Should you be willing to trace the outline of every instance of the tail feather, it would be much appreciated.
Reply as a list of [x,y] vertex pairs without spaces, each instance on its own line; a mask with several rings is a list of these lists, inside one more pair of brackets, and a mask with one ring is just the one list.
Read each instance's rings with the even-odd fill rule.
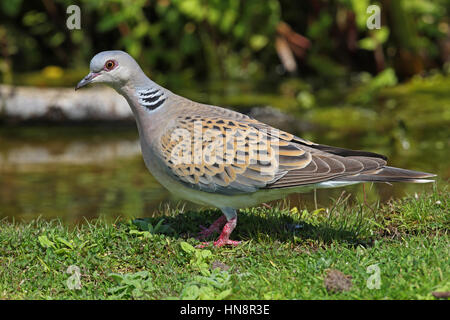
[[437,176],[434,174],[416,171],[393,167],[387,166],[372,172],[367,172],[360,174],[350,176],[342,177],[337,178],[336,180],[343,181],[366,182],[402,182],[423,183],[427,183],[435,181],[428,179]]

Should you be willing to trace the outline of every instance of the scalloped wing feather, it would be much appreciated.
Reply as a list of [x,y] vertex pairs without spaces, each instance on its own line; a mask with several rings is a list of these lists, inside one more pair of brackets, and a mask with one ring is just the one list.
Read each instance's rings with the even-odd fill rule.
[[162,134],[160,141],[160,152],[170,174],[184,184],[201,191],[228,194],[251,193],[263,188],[284,188],[312,184],[333,179],[342,176],[354,175],[384,167],[386,161],[379,157],[353,156],[343,156],[316,149],[317,144],[297,137],[289,133],[278,130],[242,114],[218,107],[206,106],[208,110],[191,110],[177,117],[174,125]]

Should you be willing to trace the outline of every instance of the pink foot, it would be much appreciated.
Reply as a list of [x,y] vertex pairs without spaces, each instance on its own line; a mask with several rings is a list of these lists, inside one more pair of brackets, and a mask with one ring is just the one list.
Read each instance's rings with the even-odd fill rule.
[[228,245],[237,246],[242,242],[240,241],[236,241],[228,239],[227,240],[221,239],[219,238],[218,240],[214,242],[214,246],[217,247],[221,247],[225,245]]
[[[220,235],[218,240],[214,242],[214,247],[221,247],[225,245],[229,245],[236,246],[240,244],[240,241],[234,241],[229,239],[230,234],[231,234],[235,227],[237,223],[237,217],[235,217],[227,222],[223,228],[222,232]],[[210,243],[208,242],[203,242],[202,244],[197,246],[199,248],[203,248],[210,245]]]
[[198,240],[202,240],[207,238],[211,235],[216,232],[218,233],[220,232],[220,228],[227,222],[226,217],[223,215],[215,221],[211,226],[207,228],[203,226],[201,226],[199,227],[203,230],[199,232],[197,238]]
[[214,246],[215,247],[221,247],[226,245],[237,246],[241,243],[241,241],[227,240],[221,239],[223,240],[218,239],[217,241],[213,242],[204,242],[194,247],[199,248],[204,248],[209,247],[212,243]]

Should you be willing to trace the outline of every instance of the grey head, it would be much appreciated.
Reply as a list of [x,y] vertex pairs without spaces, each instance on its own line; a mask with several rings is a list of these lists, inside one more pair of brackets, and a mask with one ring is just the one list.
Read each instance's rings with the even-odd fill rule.
[[90,73],[77,84],[75,90],[85,86],[90,83],[102,83],[110,86],[118,90],[123,87],[128,85],[135,86],[141,86],[150,81],[143,72],[138,64],[128,53],[117,50],[110,51],[104,51],[97,54],[93,57],[90,63]]

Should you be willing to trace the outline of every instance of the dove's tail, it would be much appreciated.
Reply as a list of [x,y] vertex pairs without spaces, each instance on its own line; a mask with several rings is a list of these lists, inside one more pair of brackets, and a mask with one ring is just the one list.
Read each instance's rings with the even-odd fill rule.
[[336,180],[342,181],[355,182],[403,182],[420,183],[424,183],[435,182],[431,178],[437,176],[434,174],[416,171],[393,167],[386,166],[372,172],[367,172],[355,175],[336,178]]

